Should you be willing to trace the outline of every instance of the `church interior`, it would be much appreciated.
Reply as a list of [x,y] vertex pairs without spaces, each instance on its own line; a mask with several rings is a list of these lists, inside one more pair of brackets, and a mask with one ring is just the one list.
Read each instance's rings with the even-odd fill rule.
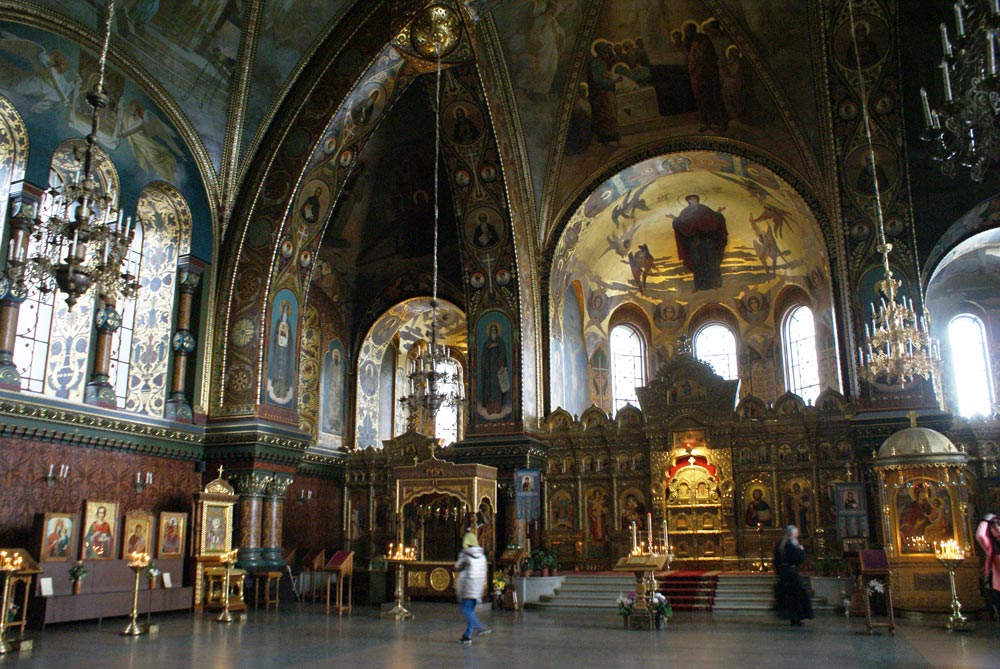
[[985,513],[1000,513],[1000,88],[996,71],[997,0],[769,0],[85,0],[0,0],[0,545],[20,561],[4,567],[12,607],[0,639],[62,623],[128,615],[141,574],[150,575],[150,612],[228,610],[277,585],[284,607],[334,580],[361,602],[389,603],[397,575],[419,607],[454,600],[453,562],[470,525],[497,573],[524,567],[584,576],[610,573],[630,553],[668,555],[661,574],[767,574],[786,525],[798,527],[807,574],[848,578],[833,607],[865,617],[864,554],[881,554],[890,610],[945,616],[989,619],[976,530]]

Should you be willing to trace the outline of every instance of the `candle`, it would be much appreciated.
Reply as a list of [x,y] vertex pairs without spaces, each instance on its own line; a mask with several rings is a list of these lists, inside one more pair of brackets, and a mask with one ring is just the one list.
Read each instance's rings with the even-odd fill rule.
[[137,472],[136,479],[136,483],[141,483],[141,472]]
[[946,60],[942,60],[940,66],[942,73],[942,77],[945,96],[946,101],[951,102],[953,98],[952,93],[948,64]]
[[51,478],[53,477],[54,467],[53,463],[52,465],[51,463],[50,466],[48,473],[48,477]]
[[956,2],[953,7],[954,11],[956,26],[957,34],[959,38],[963,38],[965,33],[964,28],[964,21],[960,4]]
[[652,517],[652,513],[647,513],[648,543],[650,550],[652,549],[653,545],[653,536]]
[[952,56],[952,48],[948,36],[946,25],[942,22],[940,25],[940,29],[942,45],[943,56],[947,58]]
[[151,485],[153,482],[153,476],[152,472],[147,472],[146,479],[146,483]]
[[986,34],[987,46],[987,56],[988,72],[990,76],[996,75],[996,63],[995,40],[995,34],[993,30],[989,30]]
[[990,0],[991,8],[991,13],[994,15],[1000,14],[1000,0]]
[[669,547],[668,538],[668,526],[667,521],[665,518],[662,525],[663,531],[663,535],[664,553],[668,552],[668,545]]
[[636,521],[633,520],[631,523],[632,544],[631,549],[632,547],[632,552],[635,552],[637,545],[637,526]]
[[921,101],[923,112],[925,126],[930,127],[932,123],[931,111],[928,97],[926,89],[922,87],[920,91]]

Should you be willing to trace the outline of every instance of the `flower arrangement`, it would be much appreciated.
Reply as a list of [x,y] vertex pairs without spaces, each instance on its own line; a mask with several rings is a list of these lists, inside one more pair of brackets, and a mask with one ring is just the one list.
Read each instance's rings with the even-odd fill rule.
[[[668,618],[672,616],[672,608],[669,601],[666,596],[659,592],[654,592],[649,599],[648,608],[650,612],[659,614],[662,618]],[[633,591],[627,594],[620,594],[617,600],[618,611],[620,615],[625,616],[633,615],[638,599],[637,593]]]
[[634,591],[627,594],[620,594],[617,600],[618,610],[620,615],[625,616],[631,615],[634,609],[637,597],[637,595]]
[[668,618],[672,616],[672,608],[666,596],[659,592],[654,592],[651,598],[649,606],[650,610],[657,613],[664,618]]
[[876,593],[881,594],[885,593],[885,586],[883,582],[877,579],[871,579],[868,583],[867,588],[869,596]]
[[78,560],[76,564],[69,569],[69,577],[72,582],[78,582],[83,580],[88,575],[88,571],[85,566],[82,560]]
[[151,581],[155,580],[160,573],[160,571],[154,562],[150,561],[141,571],[141,572],[147,579]]
[[507,579],[505,573],[499,570],[494,572],[492,581],[493,591],[496,593],[501,594],[506,590],[507,584]]

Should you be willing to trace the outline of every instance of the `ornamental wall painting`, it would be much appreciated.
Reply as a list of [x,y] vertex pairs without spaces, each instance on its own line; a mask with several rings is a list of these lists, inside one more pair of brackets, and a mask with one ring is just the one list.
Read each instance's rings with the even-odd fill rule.
[[488,311],[479,320],[476,327],[476,353],[478,357],[472,362],[472,368],[475,372],[476,394],[475,413],[478,422],[500,421],[510,419],[513,414],[513,399],[516,395],[515,385],[517,381],[512,347],[513,335],[510,320],[500,311]]
[[298,402],[299,426],[302,431],[314,437],[318,431],[317,426],[320,407],[319,403],[321,371],[320,348],[322,334],[319,311],[314,303],[310,302],[306,306],[303,314],[299,361],[299,397]]
[[[814,310],[818,339],[828,357],[835,352],[828,254],[820,223],[801,195],[772,170],[748,158],[717,151],[695,151],[657,156],[629,167],[595,188],[571,217],[554,252],[550,288],[551,352],[564,352],[568,340],[563,325],[571,288],[579,284],[584,300],[583,337],[588,357],[609,340],[611,315],[625,303],[641,308],[652,325],[650,350],[673,350],[675,338],[686,331],[701,307],[712,305],[729,309],[740,328],[738,340],[764,348],[753,372],[780,377],[776,356],[767,354],[768,342],[778,340],[782,316],[772,308],[784,290],[795,286]],[[840,387],[836,357],[820,361],[821,386]],[[766,387],[767,401],[777,400],[778,387]],[[750,387],[749,376],[742,385],[744,393]]]
[[320,387],[320,433],[342,438],[344,433],[344,402],[345,396],[346,362],[344,347],[339,339],[332,339],[323,356],[323,368]]
[[[569,175],[593,172],[625,147],[676,136],[709,132],[716,136],[731,137],[764,147],[797,167],[803,167],[802,146],[805,140],[783,117],[766,85],[774,77],[747,28],[728,21],[725,25],[717,19],[717,9],[700,0],[680,0],[654,8],[642,0],[605,3],[589,44],[573,95],[574,101],[567,128],[558,196],[560,202],[578,183]],[[765,41],[763,54],[773,51]]]
[[125,406],[128,411],[162,417],[168,392],[167,383],[169,369],[178,259],[189,253],[192,228],[191,213],[184,198],[176,188],[164,182],[155,182],[142,191],[136,213],[140,222],[142,234],[142,258],[138,276],[140,288],[134,300],[134,316],[130,362],[127,368],[129,376]]
[[285,289],[278,292],[272,305],[268,334],[268,347],[266,391],[266,399],[269,403],[282,407],[293,409],[297,378],[299,310],[298,301],[290,290]]
[[8,198],[11,184],[23,178],[28,155],[28,138],[27,129],[21,116],[10,101],[0,94],[0,211],[8,211]]

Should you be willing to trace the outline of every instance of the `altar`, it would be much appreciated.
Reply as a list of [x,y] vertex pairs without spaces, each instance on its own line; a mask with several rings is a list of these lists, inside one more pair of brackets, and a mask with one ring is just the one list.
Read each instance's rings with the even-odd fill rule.
[[497,470],[493,467],[477,464],[458,464],[438,459],[432,453],[429,458],[411,465],[395,467],[396,493],[395,498],[396,540],[389,548],[390,557],[402,548],[410,553],[405,566],[405,590],[411,596],[439,599],[453,599],[455,595],[455,576],[453,567],[461,548],[461,542],[466,526],[473,526],[480,544],[489,560],[495,553],[495,514],[497,498]]

